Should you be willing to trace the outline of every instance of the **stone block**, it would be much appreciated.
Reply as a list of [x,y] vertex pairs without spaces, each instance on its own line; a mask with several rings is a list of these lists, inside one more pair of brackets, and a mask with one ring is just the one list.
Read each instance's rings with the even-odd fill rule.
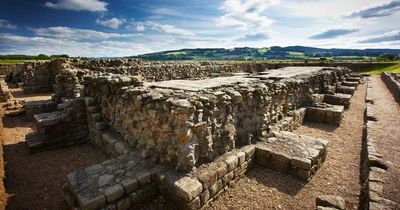
[[222,191],[223,185],[221,180],[218,180],[216,183],[209,188],[210,193],[210,197],[214,197],[221,189]]
[[197,172],[197,179],[202,183],[203,187],[203,189],[207,189],[213,185],[217,181],[218,177],[218,176],[217,172],[212,169],[208,168],[204,168],[206,169],[202,169]]
[[110,186],[105,189],[104,190],[105,195],[107,200],[109,203],[114,201],[124,196],[125,192],[123,186],[119,184],[115,184],[115,185]]
[[184,177],[174,182],[174,188],[177,195],[184,200],[188,202],[190,202],[191,201],[201,193],[203,189],[202,185],[196,178]]
[[256,150],[254,145],[248,145],[246,146],[245,146],[239,149],[241,149],[244,153],[245,151],[245,159],[248,160],[252,157],[253,157],[254,154]]
[[121,183],[124,188],[126,194],[130,194],[129,193],[134,191],[138,189],[139,187],[139,181],[136,179],[134,178],[128,177],[124,179],[121,182]]
[[336,208],[336,209],[345,210],[346,208],[345,201],[342,197],[333,195],[320,195],[322,196],[317,196],[316,201],[316,205],[318,206]]
[[93,193],[89,192],[81,192],[83,193],[78,193],[77,198],[79,205],[83,210],[95,210],[105,205],[106,203],[106,198],[104,194],[102,194],[94,192]]

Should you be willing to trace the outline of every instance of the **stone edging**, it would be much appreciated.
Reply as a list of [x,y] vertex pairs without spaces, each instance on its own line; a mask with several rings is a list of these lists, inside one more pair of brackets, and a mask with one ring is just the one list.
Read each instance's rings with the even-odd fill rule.
[[387,87],[395,98],[397,102],[399,102],[400,104],[400,82],[397,82],[390,73],[384,72],[381,75],[381,79],[383,80]]
[[365,121],[365,125],[364,129],[362,150],[361,181],[362,185],[361,192],[360,205],[361,205],[359,209],[369,209],[373,210],[384,209],[390,209],[396,204],[387,199],[383,198],[382,191],[384,179],[383,180],[384,174],[388,168],[388,166],[380,154],[376,152],[375,147],[375,140],[371,138],[370,128],[377,120],[374,115],[372,105],[374,103],[373,99],[370,95],[371,82],[369,77],[368,79],[366,96]]

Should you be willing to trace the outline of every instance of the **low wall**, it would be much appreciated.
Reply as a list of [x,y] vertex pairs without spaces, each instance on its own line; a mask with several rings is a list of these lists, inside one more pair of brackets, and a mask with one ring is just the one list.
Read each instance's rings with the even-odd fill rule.
[[264,81],[249,83],[234,84],[224,87],[203,90],[198,92],[144,87],[137,83],[129,87],[125,82],[130,81],[128,77],[114,75],[86,78],[84,91],[86,95],[97,99],[107,122],[111,128],[122,135],[124,140],[134,149],[139,149],[143,158],[152,158],[160,162],[174,165],[181,169],[190,169],[200,162],[209,162],[220,155],[237,147],[249,144],[256,141],[259,137],[267,135],[273,125],[283,118],[289,116],[289,112],[312,103],[311,94],[316,93],[323,93],[336,83],[350,71],[346,68],[336,68],[320,72],[310,76],[284,80],[278,82]]
[[361,158],[361,181],[362,185],[360,199],[360,209],[370,210],[391,209],[396,209],[396,205],[394,202],[387,199],[383,197],[382,191],[385,173],[388,168],[387,162],[383,158],[381,154],[376,151],[375,146],[377,144],[376,140],[372,138],[371,128],[374,123],[378,123],[374,115],[372,106],[373,102],[373,98],[371,97],[370,92],[371,84],[369,79],[368,81],[368,86],[366,94],[366,104],[364,116],[365,124],[363,135],[362,151]]
[[0,75],[11,76],[12,76],[13,72],[16,72],[22,69],[23,68],[23,64],[0,64]]
[[383,80],[387,87],[390,91],[394,97],[396,101],[400,103],[400,76],[396,75],[397,74],[392,74],[385,72],[384,71],[381,75],[381,79]]

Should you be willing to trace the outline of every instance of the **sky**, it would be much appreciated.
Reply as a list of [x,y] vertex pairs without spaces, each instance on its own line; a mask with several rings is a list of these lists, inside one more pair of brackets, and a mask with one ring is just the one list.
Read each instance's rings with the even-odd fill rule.
[[353,48],[357,49],[374,48],[400,48],[400,0],[205,0],[45,0],[0,0],[0,54],[67,54],[72,56],[107,57],[129,56],[159,51],[187,48],[217,48],[290,46],[297,45],[327,48]]

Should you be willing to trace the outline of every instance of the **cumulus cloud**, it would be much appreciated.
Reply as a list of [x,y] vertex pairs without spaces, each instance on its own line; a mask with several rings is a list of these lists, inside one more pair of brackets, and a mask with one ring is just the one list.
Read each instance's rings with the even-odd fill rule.
[[139,21],[135,22],[132,22],[131,26],[128,27],[132,28],[132,27],[137,31],[142,32],[146,30],[147,29],[155,30],[160,32],[164,32],[164,33],[177,35],[186,36],[192,36],[196,35],[192,32],[185,29],[179,28],[175,26],[168,24],[162,24],[157,22],[151,21]]
[[114,29],[118,29],[120,25],[121,25],[127,21],[123,18],[119,19],[114,17],[115,18],[107,19],[103,19],[97,18],[96,20],[96,24],[97,24]]
[[376,43],[387,42],[391,42],[400,41],[400,30],[395,30],[388,32],[383,34],[383,35],[372,37],[369,38],[361,41],[358,43]]
[[351,18],[357,17],[366,18],[370,18],[388,16],[399,12],[400,10],[400,1],[396,0],[390,2],[373,6],[363,9],[352,12],[351,14],[346,16],[346,17]]
[[104,40],[114,38],[127,38],[133,36],[133,34],[128,34],[110,33],[102,32],[94,30],[82,29],[66,27],[49,27],[47,28],[39,28],[31,29],[37,36],[54,38],[72,40]]
[[144,44],[131,41],[128,42],[111,40],[102,40],[93,42],[85,41],[66,40],[62,39],[33,36],[33,37],[10,34],[0,33],[0,54],[19,54],[21,53],[35,55],[44,53],[45,54],[67,54],[73,56],[85,56],[90,57],[94,56],[99,57],[110,57],[127,56],[150,52],[151,50],[143,45]]
[[270,39],[270,37],[266,34],[262,33],[258,33],[256,34],[250,34],[245,36],[238,39],[236,40],[239,41],[262,41]]
[[360,30],[358,29],[329,29],[331,30],[327,30],[309,37],[309,39],[329,39],[338,37],[357,32]]
[[81,11],[102,12],[107,11],[107,5],[109,4],[100,0],[57,0],[57,2],[46,2],[44,6],[55,9],[59,9],[70,10]]
[[0,19],[0,28],[11,29],[16,29],[17,27],[16,25],[12,24],[8,21],[3,19]]
[[215,22],[217,26],[231,27],[235,29],[242,30],[260,31],[264,31],[271,25],[273,21],[267,17],[263,15],[264,11],[271,6],[275,4],[279,3],[279,0],[225,0],[224,4],[219,8],[225,12],[224,15],[216,19]]

